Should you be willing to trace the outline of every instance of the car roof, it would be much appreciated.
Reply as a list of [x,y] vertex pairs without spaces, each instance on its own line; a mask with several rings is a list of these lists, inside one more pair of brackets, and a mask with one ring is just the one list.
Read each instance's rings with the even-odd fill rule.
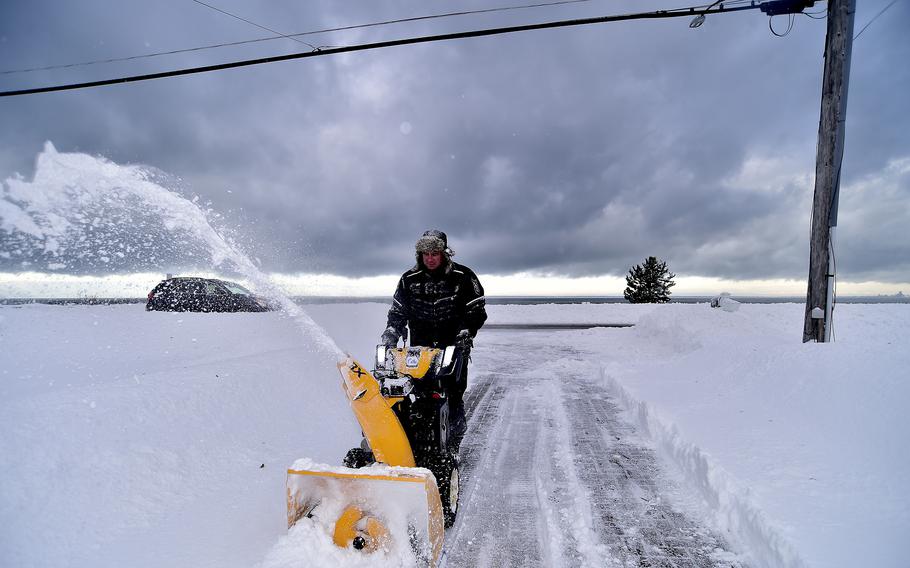
[[194,281],[201,282],[212,282],[220,284],[229,284],[238,286],[240,285],[233,282],[221,279],[213,278],[198,277],[186,276],[177,276],[163,280],[162,283],[167,282],[181,281],[186,282]]

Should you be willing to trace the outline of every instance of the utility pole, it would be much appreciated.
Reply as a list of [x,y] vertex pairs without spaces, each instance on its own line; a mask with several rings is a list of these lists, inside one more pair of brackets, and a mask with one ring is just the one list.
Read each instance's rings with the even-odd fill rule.
[[832,324],[834,269],[833,240],[837,219],[841,166],[844,148],[844,133],[856,0],[828,0],[825,57],[819,130],[817,148],[816,174],[810,240],[810,256],[807,299],[805,313],[803,342],[813,341],[820,342],[830,341]]

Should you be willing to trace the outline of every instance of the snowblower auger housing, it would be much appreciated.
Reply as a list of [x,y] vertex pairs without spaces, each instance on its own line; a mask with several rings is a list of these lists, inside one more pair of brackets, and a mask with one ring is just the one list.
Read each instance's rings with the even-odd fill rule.
[[[370,552],[379,550],[393,553],[409,546],[420,563],[435,566],[441,555],[444,536],[444,527],[455,509],[449,505],[457,502],[457,467],[453,458],[442,460],[445,477],[441,482],[446,495],[441,499],[436,473],[422,463],[425,454],[421,436],[409,436],[395,409],[404,401],[418,400],[414,385],[394,378],[404,378],[383,368],[380,381],[350,358],[337,364],[343,378],[342,385],[367,440],[375,462],[368,467],[356,468],[327,466],[300,459],[288,470],[287,487],[288,527],[302,521],[317,523],[330,533],[332,541],[340,547]],[[424,348],[428,353],[422,354],[410,348],[400,350],[403,367],[413,372],[419,369],[428,377],[433,369],[440,370],[445,350]],[[419,443],[417,452],[412,449],[412,438]],[[399,393],[396,385],[400,386],[402,396],[392,396]],[[390,361],[399,356],[392,352]]]

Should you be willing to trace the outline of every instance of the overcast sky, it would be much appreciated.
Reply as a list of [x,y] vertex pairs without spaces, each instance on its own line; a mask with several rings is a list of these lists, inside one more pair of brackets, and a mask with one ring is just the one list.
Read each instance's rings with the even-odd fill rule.
[[[413,242],[428,227],[447,231],[457,259],[483,274],[545,273],[563,276],[622,275],[648,255],[662,257],[677,274],[740,280],[806,277],[826,20],[798,16],[785,38],[772,35],[768,17],[756,10],[710,17],[699,29],[688,28],[689,19],[622,22],[383,49],[68,92],[0,98],[0,179],[34,176],[36,156],[48,140],[60,151],[99,155],[121,164],[147,164],[179,180],[179,191],[211,203],[267,272],[312,272],[358,277],[402,272],[413,259]],[[837,245],[840,280],[910,283],[910,122],[907,118],[910,82],[910,1],[900,0],[858,37],[853,52]],[[123,57],[267,37],[270,33],[189,0],[52,2],[37,1],[0,3],[0,71]],[[514,5],[518,2],[317,1],[275,0],[258,3],[212,0],[209,4],[285,34],[451,11]],[[678,2],[592,0],[568,5],[421,21],[302,37],[315,46],[335,46],[487,27],[687,6]],[[306,45],[283,39],[109,64],[0,75],[0,90],[102,79],[309,50]],[[890,0],[860,0],[856,17],[856,33]],[[0,271],[18,271],[17,261],[0,258]],[[785,16],[770,22],[782,34],[789,25]],[[825,2],[811,10],[824,15]]]

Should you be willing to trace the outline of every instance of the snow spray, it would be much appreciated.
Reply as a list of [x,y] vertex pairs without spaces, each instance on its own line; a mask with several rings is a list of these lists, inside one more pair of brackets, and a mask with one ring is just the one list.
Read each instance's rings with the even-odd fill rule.
[[38,156],[34,180],[29,182],[18,176],[6,180],[0,188],[0,254],[7,260],[19,260],[24,269],[41,263],[52,271],[68,270],[112,273],[115,269],[162,261],[161,255],[173,253],[186,258],[204,258],[217,267],[229,266],[248,279],[256,291],[267,297],[297,323],[303,334],[321,350],[341,361],[345,356],[325,330],[262,273],[251,259],[211,224],[210,219],[219,215],[201,208],[197,199],[188,200],[160,184],[163,174],[145,166],[116,164],[106,159],[79,153],[61,153],[49,141]]

